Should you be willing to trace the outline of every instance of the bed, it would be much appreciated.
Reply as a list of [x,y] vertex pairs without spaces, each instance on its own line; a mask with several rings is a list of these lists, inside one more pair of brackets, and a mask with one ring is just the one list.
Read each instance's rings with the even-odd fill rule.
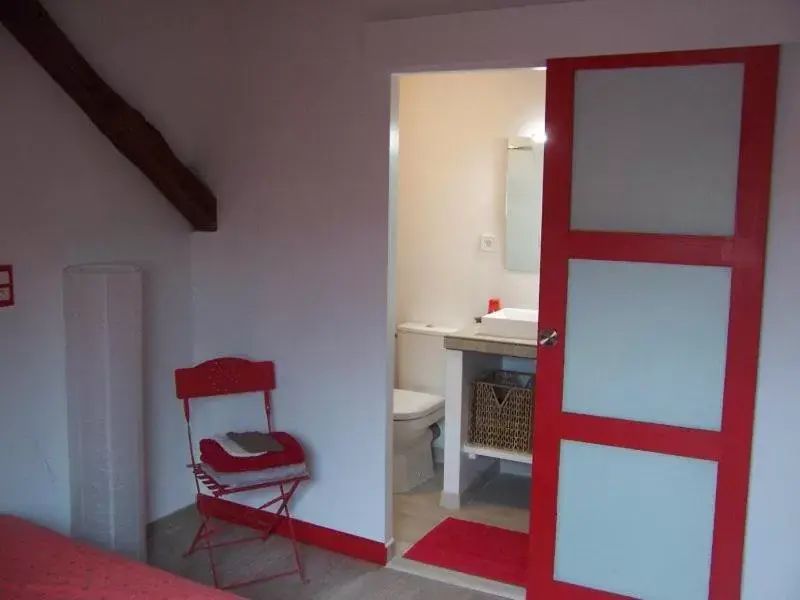
[[233,600],[236,596],[183,579],[171,574],[86,545],[14,516],[0,515],[0,599],[5,600],[190,600]]

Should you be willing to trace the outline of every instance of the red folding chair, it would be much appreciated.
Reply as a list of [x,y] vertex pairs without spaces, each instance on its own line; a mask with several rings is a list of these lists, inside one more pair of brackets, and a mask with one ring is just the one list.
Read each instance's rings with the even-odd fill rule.
[[[272,431],[271,391],[275,389],[274,363],[270,362],[258,362],[229,357],[210,360],[194,367],[175,370],[176,394],[182,401],[186,421],[191,461],[190,468],[194,476],[197,492],[197,505],[202,521],[193,542],[184,555],[188,556],[204,546],[208,553],[214,586],[223,589],[230,589],[296,573],[304,580],[289,504],[300,483],[308,479],[304,450],[290,434]],[[204,458],[204,453],[208,454],[216,447],[212,439],[200,440],[200,461],[197,460],[191,425],[190,400],[202,398],[254,393],[263,393],[267,431],[283,448],[255,459],[240,459],[231,461],[222,467],[217,460],[215,469]],[[222,586],[219,582],[213,548],[258,540],[266,541],[285,523],[293,546],[295,569]],[[243,519],[237,518],[238,506],[245,511],[254,510],[229,500],[224,511],[214,510],[216,499],[222,500],[239,493],[268,488],[278,489],[279,495],[258,507],[264,517],[257,524],[247,519],[248,526],[259,531],[257,536],[214,543],[211,541],[221,529],[212,526],[212,520],[241,524]],[[277,511],[268,510],[277,505]]]

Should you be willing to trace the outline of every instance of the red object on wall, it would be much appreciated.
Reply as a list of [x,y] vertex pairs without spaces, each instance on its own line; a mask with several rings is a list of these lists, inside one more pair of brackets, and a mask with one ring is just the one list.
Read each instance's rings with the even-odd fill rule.
[[14,306],[13,270],[11,265],[0,265],[0,308]]

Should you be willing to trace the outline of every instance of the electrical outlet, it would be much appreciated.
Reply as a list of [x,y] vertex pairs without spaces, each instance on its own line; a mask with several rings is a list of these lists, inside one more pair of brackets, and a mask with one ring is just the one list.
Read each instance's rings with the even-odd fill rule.
[[483,234],[480,238],[480,247],[481,251],[486,252],[496,252],[497,241],[496,236],[489,234]]

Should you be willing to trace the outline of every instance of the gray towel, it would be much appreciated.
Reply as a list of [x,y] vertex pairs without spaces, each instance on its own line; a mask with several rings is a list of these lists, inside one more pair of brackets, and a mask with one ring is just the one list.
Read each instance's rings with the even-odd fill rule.
[[244,451],[253,454],[261,454],[267,452],[280,452],[284,450],[283,446],[268,433],[253,431],[246,432],[227,432],[227,437],[239,446]]

